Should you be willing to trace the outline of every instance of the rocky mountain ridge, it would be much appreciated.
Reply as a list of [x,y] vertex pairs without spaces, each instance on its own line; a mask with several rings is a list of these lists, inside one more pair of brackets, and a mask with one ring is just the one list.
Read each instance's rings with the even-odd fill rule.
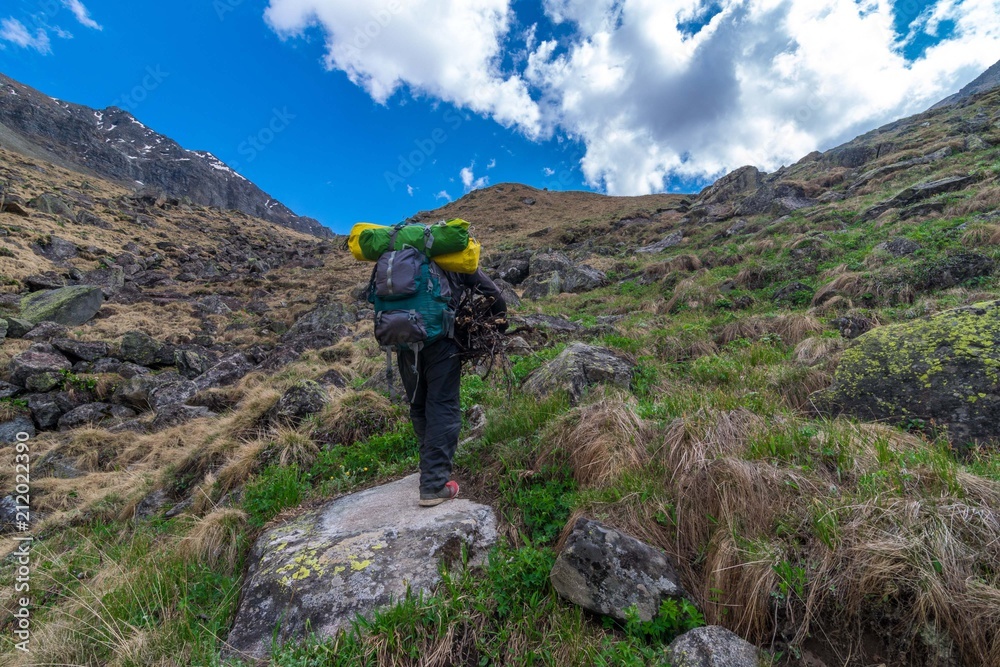
[[297,215],[209,152],[186,150],[169,138],[147,127],[125,110],[115,107],[99,110],[53,99],[0,73],[0,146],[87,174],[102,177],[133,189],[150,191],[174,197],[186,197],[196,204],[240,211],[264,220],[323,238],[333,237],[332,232],[314,219]]

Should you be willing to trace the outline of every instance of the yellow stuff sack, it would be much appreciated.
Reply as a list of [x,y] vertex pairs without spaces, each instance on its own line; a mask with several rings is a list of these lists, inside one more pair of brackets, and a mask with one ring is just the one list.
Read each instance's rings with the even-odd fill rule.
[[[468,245],[465,249],[457,252],[435,256],[433,260],[444,270],[458,273],[468,274],[475,273],[478,268],[481,254],[481,243],[470,237]],[[360,261],[376,261],[366,258],[360,242],[361,234],[366,231],[386,226],[362,222],[354,225],[349,235],[348,246],[354,258]]]

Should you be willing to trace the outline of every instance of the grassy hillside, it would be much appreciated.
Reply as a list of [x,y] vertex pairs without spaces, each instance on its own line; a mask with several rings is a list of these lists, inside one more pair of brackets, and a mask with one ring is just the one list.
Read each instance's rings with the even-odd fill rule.
[[[1000,298],[1000,216],[1000,92],[884,127],[830,153],[810,156],[772,179],[816,203],[789,213],[735,214],[748,192],[722,202],[714,194],[628,198],[540,191],[508,183],[480,191],[420,219],[460,216],[472,221],[493,257],[524,248],[557,248],[609,274],[608,287],[525,302],[516,315],[540,313],[569,319],[579,327],[513,359],[513,392],[496,373],[485,381],[470,372],[462,380],[462,407],[484,406],[488,426],[461,447],[456,460],[464,495],[496,507],[505,539],[484,568],[448,578],[434,597],[407,600],[336,639],[275,647],[275,665],[653,665],[661,642],[700,622],[723,625],[767,650],[777,665],[1000,665],[1000,457],[992,446],[956,453],[931,424],[885,425],[817,415],[809,396],[829,385],[840,355],[856,331],[921,318],[955,306]],[[413,472],[418,452],[403,409],[378,393],[379,352],[363,320],[338,344],[198,398],[223,414],[145,436],[90,429],[39,435],[31,453],[74,473],[39,473],[33,490],[44,519],[37,528],[33,654],[14,651],[8,625],[1,637],[4,664],[213,665],[234,613],[247,552],[261,528],[336,496]],[[148,229],[116,218],[116,204],[96,211],[113,229],[78,228],[37,212],[27,221],[0,213],[9,255],[0,262],[10,292],[47,266],[29,246],[38,235],[55,234],[116,253],[129,241],[148,247],[167,239],[186,250],[209,250],[236,232],[258,246],[297,244],[320,264],[311,268],[274,266],[262,277],[170,286],[185,297],[216,293],[268,303],[266,315],[238,309],[213,321],[212,334],[237,347],[274,343],[279,328],[322,301],[351,301],[367,270],[336,247],[228,213],[199,209],[158,212]],[[579,513],[598,518],[669,553],[702,613],[670,608],[653,623],[606,624],[557,598],[547,579],[564,528]],[[519,382],[576,339],[606,346],[634,358],[638,370],[629,390],[595,389],[576,406],[560,395],[541,401],[520,391]],[[171,306],[161,298],[104,307],[110,315],[72,332],[83,339],[114,338],[130,327],[177,340],[206,330],[186,298]],[[125,192],[3,152],[0,172],[24,198],[52,189],[115,201]],[[286,388],[335,371],[348,380],[324,411],[295,429],[269,426],[263,416]],[[871,217],[866,211],[913,185],[952,176],[973,176],[970,186]],[[637,255],[633,249],[680,230],[684,240],[661,254]],[[4,604],[13,608],[13,562],[0,566]],[[903,238],[912,252],[898,256],[881,244]],[[6,361],[24,341],[7,341],[1,349]],[[99,254],[73,261],[92,269]],[[946,147],[946,156],[921,162]]]

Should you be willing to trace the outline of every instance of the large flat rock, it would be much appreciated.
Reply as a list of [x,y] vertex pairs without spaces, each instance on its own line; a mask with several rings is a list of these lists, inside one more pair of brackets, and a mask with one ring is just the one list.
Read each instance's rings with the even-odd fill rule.
[[495,515],[490,507],[459,499],[431,508],[418,508],[418,475],[413,475],[398,481],[335,500],[287,523],[267,530],[254,546],[237,616],[228,640],[227,655],[265,658],[275,637],[280,642],[306,636],[310,631],[323,638],[349,626],[359,613],[364,616],[403,597],[409,587],[413,594],[430,592],[440,582],[439,564],[461,562],[462,547],[467,547],[472,561],[481,560],[497,539]]

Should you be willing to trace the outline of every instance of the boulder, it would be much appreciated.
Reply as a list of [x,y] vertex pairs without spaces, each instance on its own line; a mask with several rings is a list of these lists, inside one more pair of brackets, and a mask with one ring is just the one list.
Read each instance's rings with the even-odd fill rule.
[[18,318],[10,317],[5,320],[7,327],[7,337],[12,338],[22,338],[34,327],[34,323],[28,321],[22,318]]
[[253,365],[249,358],[242,352],[237,352],[225,357],[202,374],[194,379],[199,391],[213,387],[231,384],[239,380],[253,369]]
[[562,280],[561,275],[557,272],[554,271],[542,274],[534,274],[528,277],[522,284],[523,291],[522,296],[527,299],[538,299],[558,295],[563,291],[562,286]]
[[897,237],[879,244],[875,246],[875,250],[882,251],[897,257],[901,257],[913,254],[921,249],[920,244],[910,239],[903,237]]
[[34,251],[53,262],[62,262],[77,256],[78,252],[77,246],[71,242],[56,236],[50,236],[33,246]]
[[43,321],[31,329],[28,333],[24,335],[25,339],[35,342],[49,342],[55,339],[67,337],[69,329],[65,326],[51,321]]
[[971,176],[955,176],[915,185],[905,189],[890,199],[879,203],[866,210],[862,215],[861,220],[866,221],[875,219],[890,209],[906,207],[912,204],[940,194],[962,190],[967,188],[975,182],[975,178]]
[[78,326],[92,319],[100,309],[104,297],[100,287],[80,285],[29,294],[23,297],[21,303],[21,318],[36,324],[43,321],[50,321],[69,326]]
[[17,442],[17,436],[21,433],[26,433],[29,438],[36,436],[36,430],[31,418],[26,415],[22,415],[0,424],[0,443],[5,444]]
[[206,372],[211,367],[211,360],[203,350],[187,349],[182,350],[175,350],[174,355],[174,364],[181,375],[186,378],[192,379]]
[[6,320],[0,318],[0,341],[3,341],[7,336],[8,326]]
[[645,254],[658,253],[681,244],[684,237],[682,231],[675,231],[664,238],[660,241],[649,245],[638,248],[635,252]]
[[14,357],[9,363],[10,381],[16,385],[25,386],[28,379],[34,377],[50,374],[60,377],[62,372],[71,370],[71,364],[65,357],[58,353],[51,346],[43,344],[35,344],[26,351]]
[[580,331],[581,327],[567,319],[561,317],[539,314],[533,314],[514,320],[518,323],[530,327],[544,329],[554,332],[561,333],[575,333]]
[[502,297],[508,309],[518,308],[521,304],[521,300],[511,284],[502,279],[499,278],[494,281],[496,286],[501,292]]
[[173,405],[183,405],[197,394],[199,390],[196,384],[191,380],[184,379],[162,384],[151,389],[148,396],[150,406],[154,411],[161,412],[163,408]]
[[680,583],[674,567],[665,554],[658,550],[596,521],[580,517],[574,526],[550,573],[550,580],[560,596],[592,612],[612,617],[620,621],[627,620],[627,610],[635,606],[642,621],[651,621],[658,613],[661,605],[667,598],[685,598],[686,594]]
[[108,344],[100,341],[91,342],[72,340],[74,339],[56,339],[51,342],[53,346],[71,359],[92,362],[108,356],[109,348]]
[[53,392],[28,395],[26,400],[33,419],[37,427],[41,430],[48,430],[56,428],[59,418],[77,406],[67,392]]
[[707,626],[692,630],[676,638],[664,651],[664,660],[660,665],[672,667],[759,667],[760,653],[756,647],[732,632],[720,626]]
[[512,285],[518,285],[528,277],[530,270],[530,265],[528,261],[521,259],[511,259],[500,264],[497,268],[495,273],[498,278],[506,281]]
[[146,333],[134,330],[125,333],[121,341],[119,357],[124,360],[133,362],[142,366],[151,366],[156,360],[161,344]]
[[326,389],[317,382],[309,380],[302,380],[286,390],[280,399],[266,414],[267,421],[274,423],[286,423],[297,424],[310,415],[319,414],[330,400]]
[[218,416],[208,408],[203,406],[193,406],[175,403],[165,406],[158,410],[154,418],[149,425],[149,430],[156,431],[175,426],[195,419],[213,417]]
[[7,382],[0,381],[0,399],[12,398],[22,392],[22,388]]
[[927,319],[876,328],[860,337],[844,352],[831,387],[817,395],[816,404],[822,411],[836,413],[844,412],[865,419],[904,423],[920,420],[945,426],[954,445],[1000,440],[1000,304],[1000,300],[949,310]]
[[65,201],[58,196],[52,193],[45,193],[32,199],[27,203],[28,207],[33,208],[41,212],[59,216],[72,220],[74,218],[72,208]]
[[480,561],[497,539],[495,514],[489,507],[458,498],[432,508],[418,508],[418,475],[413,475],[399,481],[336,499],[287,523],[269,529],[257,540],[248,559],[250,564],[241,595],[241,603],[226,645],[228,654],[265,659],[274,640],[281,642],[303,638],[311,633],[324,638],[349,627],[357,615],[370,616],[372,612],[402,598],[407,593],[428,595],[440,581],[440,566],[460,564],[464,547],[473,563]]
[[151,373],[136,375],[117,387],[113,395],[114,402],[136,408],[141,411],[151,409],[154,403],[153,395],[158,389],[183,381],[177,373],[166,372],[157,374]]
[[135,416],[135,412],[127,407],[98,402],[85,404],[71,410],[60,417],[58,421],[58,430],[63,431],[89,425],[102,425],[114,420],[131,418]]
[[286,334],[286,338],[293,338],[309,333],[322,333],[337,328],[337,325],[350,324],[356,322],[356,313],[351,309],[340,303],[334,303],[327,305],[321,306],[299,317]]
[[635,364],[616,353],[606,348],[587,345],[582,343],[575,343],[568,347],[554,359],[536,370],[524,381],[524,390],[542,396],[558,391],[565,391],[569,394],[571,402],[577,403],[591,385],[606,383],[625,388],[630,386]]
[[765,175],[754,166],[743,166],[717,180],[714,184],[703,190],[696,201],[699,205],[724,204],[732,202],[754,192],[763,185]]

